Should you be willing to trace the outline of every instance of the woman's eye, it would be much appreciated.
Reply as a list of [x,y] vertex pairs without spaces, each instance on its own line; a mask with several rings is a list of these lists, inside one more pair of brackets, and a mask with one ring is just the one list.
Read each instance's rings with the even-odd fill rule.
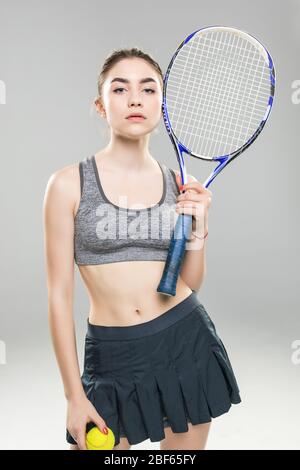
[[[155,90],[147,88],[143,90],[148,92],[146,93],[149,94],[155,93]],[[120,90],[125,90],[125,88],[121,87],[116,89],[115,88],[114,93],[120,94],[118,93],[116,93]],[[152,93],[147,93],[150,91]]]

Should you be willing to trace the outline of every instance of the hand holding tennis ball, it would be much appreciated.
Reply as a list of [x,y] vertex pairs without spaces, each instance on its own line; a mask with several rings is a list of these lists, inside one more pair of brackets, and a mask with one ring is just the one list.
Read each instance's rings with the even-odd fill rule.
[[100,431],[98,427],[94,427],[87,433],[86,434],[86,446],[88,450],[112,450],[115,444],[115,437],[113,431],[109,428],[107,426],[108,434],[105,434]]
[[[100,415],[94,406],[86,396],[82,396],[68,401],[67,422],[67,428],[75,441],[79,450],[88,450],[86,441],[87,429],[87,424],[92,423],[92,426],[97,426],[98,430],[104,431],[105,427],[107,428],[106,422]],[[108,434],[102,433],[101,434],[104,438],[106,443]],[[90,425],[88,429],[92,428]],[[96,441],[96,447],[98,444]]]

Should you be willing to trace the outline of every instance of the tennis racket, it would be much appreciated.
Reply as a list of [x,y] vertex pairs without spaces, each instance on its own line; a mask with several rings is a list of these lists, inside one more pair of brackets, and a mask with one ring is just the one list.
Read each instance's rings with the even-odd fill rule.
[[[250,34],[230,27],[212,26],[195,31],[184,39],[173,56],[164,77],[162,110],[166,128],[175,150],[179,165],[182,185],[188,182],[183,153],[203,160],[214,161],[218,164],[203,184],[206,189],[218,174],[232,161],[252,144],[261,132],[269,116],[272,107],[275,88],[275,72],[272,58],[264,46]],[[179,214],[172,236],[164,269],[157,291],[167,295],[175,295],[177,281],[184,256],[186,243],[191,234],[192,224],[192,214]]]

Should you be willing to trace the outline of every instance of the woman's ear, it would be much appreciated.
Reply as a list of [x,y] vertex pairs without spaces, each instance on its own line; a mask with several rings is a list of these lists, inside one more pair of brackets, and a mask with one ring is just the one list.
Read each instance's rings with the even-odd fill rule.
[[94,102],[97,109],[97,112],[104,118],[106,115],[105,110],[101,101],[99,98],[96,98]]

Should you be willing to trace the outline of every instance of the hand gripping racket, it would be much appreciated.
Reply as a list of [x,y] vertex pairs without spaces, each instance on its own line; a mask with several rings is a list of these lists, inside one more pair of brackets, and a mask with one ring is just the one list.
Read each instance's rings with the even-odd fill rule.
[[[202,185],[207,188],[217,175],[255,140],[263,129],[272,108],[275,86],[275,72],[272,59],[265,47],[252,35],[230,27],[212,26],[195,31],[182,41],[172,58],[164,78],[162,111],[166,128],[175,150],[179,165],[182,185],[188,182],[183,154],[209,161],[216,161],[218,165]],[[175,295],[177,280],[184,256],[186,242],[190,238],[192,226],[192,214],[179,214],[172,236],[164,269],[157,291],[169,295]]]

